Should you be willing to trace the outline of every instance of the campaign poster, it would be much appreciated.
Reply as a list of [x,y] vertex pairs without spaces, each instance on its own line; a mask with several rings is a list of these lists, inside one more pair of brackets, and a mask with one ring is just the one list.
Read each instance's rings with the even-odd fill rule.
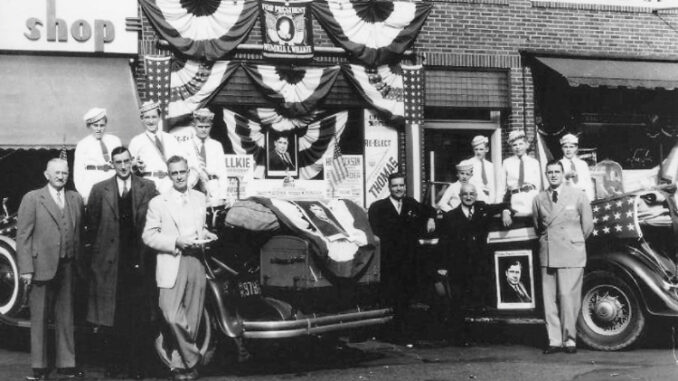
[[263,0],[261,4],[263,47],[263,57],[268,58],[297,59],[309,59],[313,58],[312,30],[310,20],[310,11],[309,7],[310,1],[298,2]]
[[253,180],[255,167],[256,164],[253,155],[226,154],[225,156],[226,168],[229,181],[228,182],[227,191],[228,199],[241,199],[245,194],[248,183]]
[[[324,174],[326,181],[332,183],[331,187],[332,198],[348,199],[359,205],[364,206],[364,189],[363,166],[363,157],[360,155],[342,155],[341,159],[346,170],[346,174],[342,178],[338,176],[333,176],[337,168],[333,165],[334,157],[330,155],[324,158]],[[338,180],[330,181],[333,178]]]
[[365,131],[364,136],[365,176],[365,207],[369,207],[376,200],[389,196],[388,181],[388,176],[393,173],[398,172],[398,134],[395,128],[386,124],[374,111],[365,108],[364,121]]
[[494,255],[496,289],[497,295],[497,309],[535,309],[534,274],[531,250],[514,250],[512,251],[496,251]]

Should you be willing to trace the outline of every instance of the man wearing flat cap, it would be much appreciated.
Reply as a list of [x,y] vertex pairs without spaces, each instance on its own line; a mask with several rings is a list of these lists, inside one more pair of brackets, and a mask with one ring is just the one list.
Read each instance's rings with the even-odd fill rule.
[[489,139],[481,134],[473,138],[471,144],[474,154],[474,158],[470,159],[473,164],[473,175],[469,182],[475,185],[478,191],[477,200],[489,203],[495,202],[496,196],[496,191],[494,173],[494,167],[491,161],[486,160],[486,156],[489,151]]
[[135,167],[142,176],[154,182],[158,191],[162,193],[172,188],[172,182],[168,176],[166,162],[167,159],[175,155],[182,156],[183,153],[179,144],[174,136],[159,129],[159,125],[161,114],[159,102],[148,101],[143,103],[140,109],[140,115],[145,131],[132,139],[129,145],[129,150],[133,157]]
[[595,196],[591,177],[588,165],[585,161],[577,158],[578,144],[578,137],[568,133],[560,139],[561,148],[563,152],[563,157],[560,161],[563,165],[565,173],[565,184],[581,190],[585,193],[589,201],[593,201]]
[[514,155],[503,160],[501,177],[502,183],[499,188],[504,196],[504,202],[510,202],[510,210],[504,210],[502,217],[504,225],[508,227],[512,224],[511,216],[514,212],[516,216],[524,217],[532,215],[532,202],[534,198],[542,188],[542,177],[539,162],[527,154],[528,143],[525,134],[522,130],[514,130],[509,133],[508,141]]
[[191,172],[197,173],[197,189],[207,194],[208,204],[212,204],[226,198],[226,190],[228,183],[226,168],[225,157],[222,144],[210,137],[214,115],[208,108],[203,108],[193,112],[193,118],[192,125],[194,129],[194,135],[187,144],[187,155]]
[[461,201],[459,194],[462,184],[468,184],[474,173],[473,166],[473,162],[470,160],[464,160],[456,165],[457,177],[458,181],[451,184],[445,191],[436,206],[445,213],[455,208],[460,205]]
[[73,174],[74,185],[86,203],[93,185],[101,181],[111,178],[115,173],[111,161],[111,153],[114,148],[121,146],[121,142],[118,137],[105,133],[108,119],[106,109],[95,107],[86,112],[83,118],[87,128],[91,129],[91,134],[79,141],[76,147],[75,152]]

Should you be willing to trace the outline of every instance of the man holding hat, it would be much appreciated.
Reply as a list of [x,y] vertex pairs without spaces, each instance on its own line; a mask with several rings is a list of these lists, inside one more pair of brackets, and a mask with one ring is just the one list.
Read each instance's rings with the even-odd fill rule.
[[225,157],[222,144],[209,137],[212,126],[214,115],[208,108],[203,108],[193,112],[193,118],[192,125],[194,129],[194,136],[191,138],[186,147],[188,150],[187,155],[191,171],[197,174],[198,184],[198,189],[206,193],[209,203],[225,199],[228,182],[226,168]]
[[[503,191],[505,201],[510,201],[510,205],[513,212],[518,216],[530,216],[532,213],[532,201],[541,189],[542,179],[539,162],[527,154],[528,143],[525,134],[522,130],[514,130],[509,133],[508,141],[514,155],[504,160],[502,166],[502,174],[501,179],[503,182],[499,188]],[[511,225],[511,216],[512,212],[508,210],[504,210],[502,215],[505,227]]]
[[105,133],[107,122],[107,116],[106,109],[95,107],[84,113],[83,119],[87,128],[91,129],[91,134],[79,141],[76,147],[74,160],[73,177],[75,187],[86,203],[93,185],[101,181],[111,178],[115,173],[111,164],[111,151],[115,148],[121,146],[121,142],[118,137]]
[[477,200],[490,203],[494,202],[496,198],[496,193],[494,173],[494,168],[492,162],[486,160],[486,156],[489,151],[489,141],[487,137],[480,135],[473,137],[471,144],[474,154],[474,158],[470,159],[473,164],[473,175],[470,180],[470,183],[474,184],[478,190]]
[[464,184],[468,184],[474,173],[473,162],[470,160],[464,160],[457,164],[456,167],[458,181],[451,184],[445,191],[436,206],[445,213],[455,208],[461,204],[460,193],[461,186]]
[[167,171],[166,160],[170,157],[177,155],[181,157],[183,153],[179,144],[174,136],[166,132],[159,130],[158,125],[160,121],[160,105],[158,102],[148,101],[143,103],[140,109],[140,115],[145,131],[132,139],[129,145],[129,150],[133,157],[134,163],[139,173],[144,177],[154,182],[159,192],[163,193],[172,187],[172,183],[168,176]]
[[577,157],[578,145],[578,137],[568,133],[560,139],[561,148],[563,152],[563,157],[560,161],[564,167],[565,173],[565,184],[584,191],[589,201],[593,201],[595,196],[589,168],[587,163]]

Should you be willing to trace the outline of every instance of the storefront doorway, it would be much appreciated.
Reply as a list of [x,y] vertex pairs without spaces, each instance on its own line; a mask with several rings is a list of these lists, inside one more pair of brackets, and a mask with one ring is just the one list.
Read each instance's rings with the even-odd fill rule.
[[493,112],[491,120],[471,120],[457,121],[453,120],[443,121],[426,121],[424,129],[424,162],[425,180],[428,184],[426,197],[428,202],[433,205],[437,202],[446,186],[456,180],[456,172],[455,165],[461,161],[473,157],[473,152],[470,143],[474,136],[481,135],[488,137],[490,144],[490,151],[487,158],[495,164],[495,178],[500,172],[502,158],[501,149],[501,130],[499,120],[499,112]]

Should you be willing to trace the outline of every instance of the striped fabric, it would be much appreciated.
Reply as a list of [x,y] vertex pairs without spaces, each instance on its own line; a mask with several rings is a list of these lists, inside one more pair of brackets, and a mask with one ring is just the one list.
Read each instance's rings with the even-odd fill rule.
[[350,64],[342,65],[342,70],[345,76],[354,86],[363,99],[379,112],[386,120],[398,122],[402,123],[404,119],[404,91],[403,86],[402,71],[399,65],[383,65],[373,69],[367,68],[360,65]]

